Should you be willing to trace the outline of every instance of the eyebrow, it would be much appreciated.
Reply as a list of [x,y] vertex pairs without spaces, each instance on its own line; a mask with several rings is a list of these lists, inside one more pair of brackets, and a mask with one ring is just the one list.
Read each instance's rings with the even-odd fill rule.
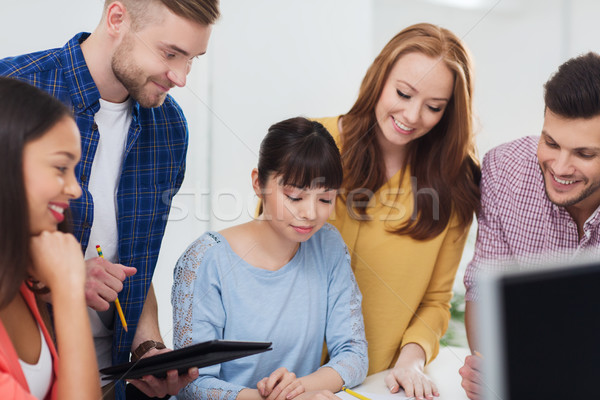
[[66,151],[60,151],[56,152],[52,155],[61,155],[65,156],[71,160],[75,160],[76,158],[74,154]]
[[541,135],[550,139],[554,141],[554,139],[544,130],[542,130]]
[[[590,151],[598,153],[600,153],[600,148],[598,147],[578,147],[571,150],[576,151]],[[551,140],[558,145],[558,144],[547,132],[543,130],[542,132],[542,136],[549,138]]]
[[[412,90],[418,93],[420,92],[413,86],[409,83],[403,80],[398,80],[395,82],[400,83],[402,83],[406,85]],[[449,99],[447,98],[431,98],[430,100],[438,101],[442,101],[449,102]]]
[[[287,187],[298,189],[304,191],[305,191],[306,187],[302,187],[294,185],[282,185],[284,188]],[[333,191],[338,189],[328,188],[324,188],[324,192],[328,192]],[[310,191],[310,188],[309,189]]]
[[[168,44],[163,42],[163,45],[167,48],[173,51],[181,54],[188,58],[192,57],[190,53],[173,44]],[[199,56],[206,54],[206,52],[203,52],[198,54],[196,55]]]

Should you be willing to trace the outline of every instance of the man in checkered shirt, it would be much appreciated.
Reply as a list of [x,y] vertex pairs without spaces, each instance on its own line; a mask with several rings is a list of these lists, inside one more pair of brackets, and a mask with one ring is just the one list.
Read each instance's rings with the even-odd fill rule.
[[[540,137],[525,137],[497,147],[485,155],[482,166],[481,207],[478,217],[478,233],[474,256],[466,271],[464,281],[466,288],[466,326],[471,351],[478,349],[474,308],[478,295],[477,278],[482,271],[501,271],[515,265],[533,267],[560,262],[567,263],[583,255],[599,255],[600,242],[600,54],[589,53],[566,61],[545,85],[545,105],[544,124]],[[479,370],[481,358],[469,355],[460,371],[463,378],[462,385],[470,399],[479,399],[481,395]]]

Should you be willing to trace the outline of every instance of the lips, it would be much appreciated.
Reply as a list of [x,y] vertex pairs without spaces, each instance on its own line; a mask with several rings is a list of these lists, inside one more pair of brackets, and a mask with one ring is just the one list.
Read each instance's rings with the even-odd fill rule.
[[547,171],[548,176],[547,180],[555,192],[556,191],[558,193],[565,192],[565,193],[572,190],[578,186],[582,181],[581,179],[568,179],[560,178],[550,171]]
[[573,184],[577,182],[576,180],[563,180],[554,175],[552,175],[553,179],[560,184],[565,185],[569,185]]
[[406,135],[411,134],[415,131],[415,129],[403,124],[403,123],[391,116],[392,120],[392,121],[397,132],[401,133]]
[[49,202],[48,208],[58,223],[60,223],[64,221],[64,211],[69,207],[68,203],[51,202],[50,204]]
[[173,87],[170,85],[163,85],[155,81],[152,81],[160,90],[166,93]]
[[293,226],[292,224],[292,228],[301,234],[306,234],[310,233],[313,229],[313,227],[311,226],[306,227],[298,226]]

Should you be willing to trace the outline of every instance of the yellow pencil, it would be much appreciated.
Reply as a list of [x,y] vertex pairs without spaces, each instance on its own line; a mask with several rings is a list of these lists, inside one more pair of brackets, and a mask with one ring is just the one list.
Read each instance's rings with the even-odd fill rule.
[[[126,332],[128,331],[127,324],[125,319],[124,314],[122,309],[118,298],[116,298],[115,301],[115,305],[119,316],[123,326]],[[99,257],[104,258],[103,255],[100,245],[96,245],[96,249]]]
[[360,394],[345,387],[342,387],[342,390],[351,395],[361,400],[372,400],[367,397]]

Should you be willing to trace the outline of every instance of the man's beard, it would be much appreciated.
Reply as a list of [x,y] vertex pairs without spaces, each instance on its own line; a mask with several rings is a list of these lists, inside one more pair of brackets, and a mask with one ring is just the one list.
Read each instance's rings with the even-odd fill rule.
[[586,185],[580,193],[574,195],[574,197],[569,199],[564,200],[561,202],[553,200],[548,190],[548,186],[552,184],[546,180],[549,179],[553,179],[550,172],[544,172],[544,169],[542,169],[542,174],[544,181],[544,188],[547,198],[554,204],[558,206],[565,207],[572,206],[582,201],[590,196],[598,190],[600,190],[600,182],[595,182],[589,183],[589,180],[585,180],[584,183]]
[[112,70],[114,75],[125,88],[128,92],[130,97],[139,103],[143,108],[153,108],[162,105],[166,97],[166,93],[159,95],[151,95],[147,89],[146,85],[153,85],[148,77],[146,77],[142,69],[136,64],[131,55],[133,48],[132,38],[126,37],[116,50],[112,58],[111,63]]

